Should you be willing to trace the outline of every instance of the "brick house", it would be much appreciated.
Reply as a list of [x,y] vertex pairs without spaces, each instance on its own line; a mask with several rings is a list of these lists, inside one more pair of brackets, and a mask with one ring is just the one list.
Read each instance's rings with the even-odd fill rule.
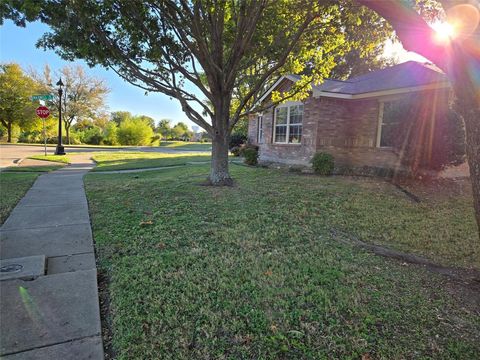
[[[297,165],[308,165],[313,155],[318,151],[327,152],[334,156],[337,168],[358,170],[372,168],[388,169],[427,168],[429,161],[436,153],[432,152],[434,140],[438,139],[441,119],[445,118],[448,110],[450,87],[445,75],[437,68],[431,65],[411,61],[349,79],[348,81],[328,80],[317,86],[313,85],[310,96],[302,102],[288,102],[275,106],[249,117],[248,137],[250,143],[259,145],[259,161]],[[301,78],[296,75],[287,75],[279,79],[258,101],[264,109],[270,102],[272,90],[283,91]],[[398,129],[400,123],[403,130]]]

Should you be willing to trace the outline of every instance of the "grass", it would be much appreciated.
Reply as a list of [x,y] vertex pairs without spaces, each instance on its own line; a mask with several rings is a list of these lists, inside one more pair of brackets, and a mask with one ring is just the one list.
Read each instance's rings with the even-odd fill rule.
[[69,164],[71,162],[68,156],[64,155],[34,155],[27,158],[31,159],[44,161],[57,162],[65,164]]
[[28,190],[33,184],[38,175],[37,173],[26,173],[18,174],[1,172],[0,175],[0,215],[0,224],[3,224],[8,217],[11,211]]
[[111,152],[107,153],[97,153],[91,158],[98,163],[94,170],[95,171],[124,170],[129,169],[137,169],[157,167],[163,167],[177,165],[184,165],[189,162],[204,162],[210,160],[210,154],[208,153],[189,154],[181,153],[166,153],[144,152]]
[[161,141],[160,146],[163,147],[171,148],[176,150],[207,151],[211,151],[212,145],[211,143],[190,142],[176,141]]
[[469,243],[477,241],[472,209],[467,197],[460,199],[441,198],[434,206],[414,203],[391,185],[370,181],[355,181],[345,178],[325,178],[281,173],[276,170],[231,166],[237,185],[228,189],[199,186],[208,174],[208,165],[134,174],[86,175],[86,187],[100,269],[109,279],[110,310],[113,335],[112,343],[118,359],[174,358],[178,359],[207,358],[238,359],[400,359],[405,358],[474,359],[480,351],[480,321],[478,310],[463,305],[460,297],[448,292],[443,278],[417,267],[382,258],[339,241],[331,235],[334,228],[367,241],[383,242],[421,253],[447,264],[478,266],[479,252]]
[[63,167],[63,165],[41,165],[37,166],[16,166],[8,167],[2,170],[2,173],[7,172],[16,172],[14,173],[21,172],[48,172],[52,171],[57,170]]
[[[137,146],[119,145],[114,145],[116,146],[108,145],[98,145],[78,144],[73,145],[75,144],[70,145],[64,144],[62,145],[66,148],[74,147],[83,148],[110,148],[114,149],[119,148],[119,149],[132,147],[136,147]],[[18,142],[16,143],[0,142],[0,145],[7,145],[28,146],[39,146],[44,147],[44,143],[22,143]],[[57,146],[56,144],[47,144],[47,147],[53,147],[53,148]]]

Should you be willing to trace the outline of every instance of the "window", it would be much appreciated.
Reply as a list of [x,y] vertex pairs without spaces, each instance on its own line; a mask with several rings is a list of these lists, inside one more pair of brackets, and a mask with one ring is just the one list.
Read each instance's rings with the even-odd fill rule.
[[263,122],[263,115],[258,115],[257,120],[258,131],[257,132],[257,142],[260,144],[264,142],[263,139],[264,139]]
[[388,101],[380,104],[379,125],[377,140],[377,147],[394,147],[399,136],[399,126],[401,122],[400,120],[405,116],[405,112],[408,112],[408,107],[405,107],[402,101]]
[[303,104],[295,104],[293,105],[281,105],[275,109],[275,116],[274,139],[274,143],[300,143],[302,135],[302,127],[304,108]]

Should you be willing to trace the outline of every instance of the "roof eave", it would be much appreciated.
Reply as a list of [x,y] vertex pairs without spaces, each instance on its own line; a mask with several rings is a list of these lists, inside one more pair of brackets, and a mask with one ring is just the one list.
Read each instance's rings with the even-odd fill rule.
[[360,93],[356,94],[335,92],[322,91],[318,89],[313,89],[313,98],[326,97],[344,99],[362,99],[379,97],[391,95],[402,94],[410,92],[439,89],[451,87],[449,82],[438,82],[436,83],[413,87],[397,88],[365,93]]

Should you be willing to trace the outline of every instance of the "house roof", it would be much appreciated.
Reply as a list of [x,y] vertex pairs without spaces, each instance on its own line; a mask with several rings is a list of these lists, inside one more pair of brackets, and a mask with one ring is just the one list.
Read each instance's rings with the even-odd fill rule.
[[[353,99],[373,97],[438,88],[445,88],[450,86],[446,75],[437,67],[429,63],[423,63],[412,61],[403,63],[351,78],[345,81],[332,79],[325,79],[323,83],[312,86],[313,97],[333,97],[338,98]],[[283,80],[287,79],[294,82],[298,81],[301,77],[300,75],[286,75],[277,80],[265,93],[259,100],[259,102],[263,101]]]
[[326,93],[337,93],[354,95],[361,94],[379,92],[381,91],[405,88],[412,88],[435,84],[448,82],[446,75],[439,69],[433,65],[428,63],[421,63],[413,61],[409,61],[400,64],[351,78],[346,81],[328,79],[318,86],[313,86],[314,90]]

